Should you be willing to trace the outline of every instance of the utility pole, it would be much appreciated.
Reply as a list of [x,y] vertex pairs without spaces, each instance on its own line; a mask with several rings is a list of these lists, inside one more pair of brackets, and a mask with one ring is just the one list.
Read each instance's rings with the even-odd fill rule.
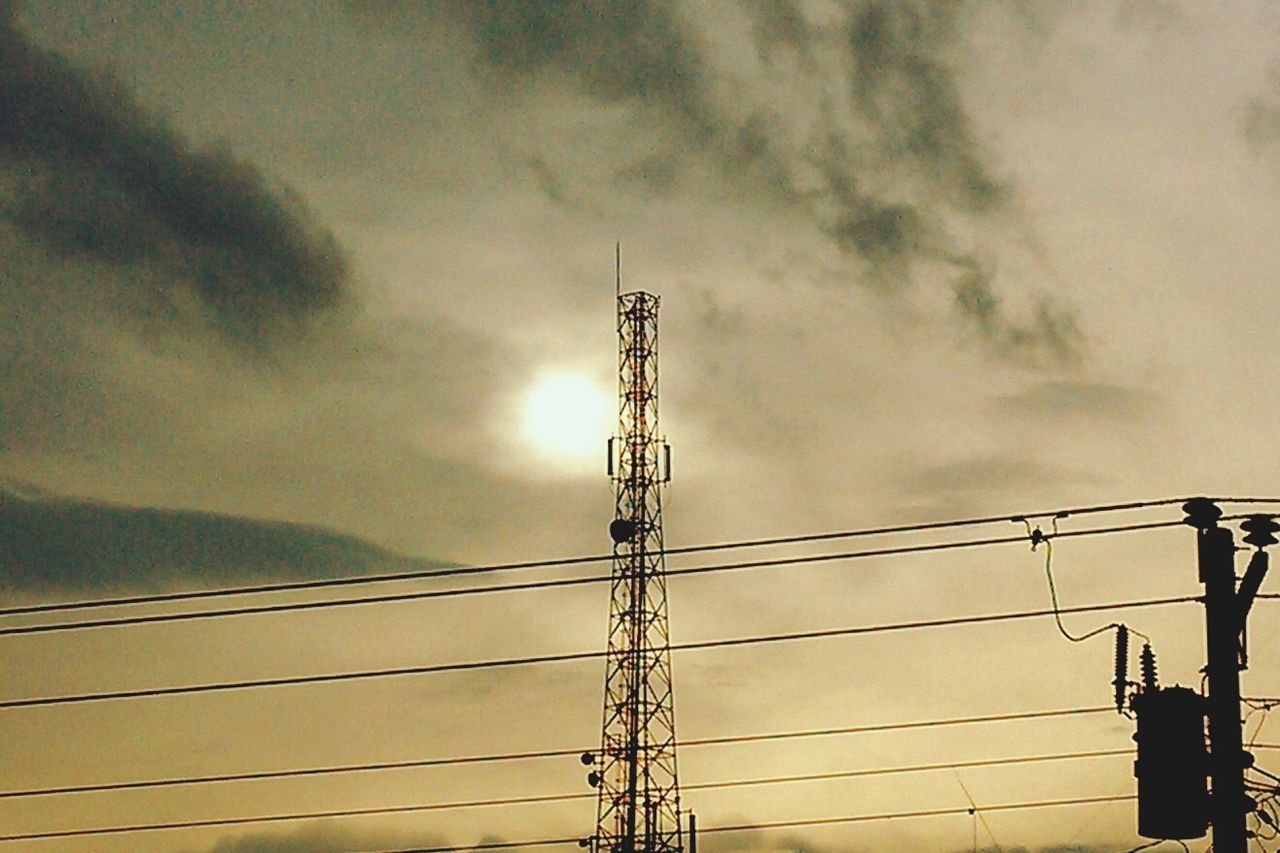
[[1240,673],[1245,667],[1244,631],[1247,614],[1267,568],[1268,556],[1262,548],[1277,541],[1273,533],[1280,528],[1270,516],[1253,516],[1243,525],[1247,532],[1244,540],[1257,548],[1238,592],[1236,585],[1233,532],[1217,525],[1223,511],[1213,502],[1199,497],[1184,504],[1185,522],[1197,530],[1199,580],[1204,586],[1207,655],[1209,770],[1212,785],[1209,808],[1215,853],[1246,853],[1248,841],[1247,817],[1256,805],[1245,793],[1244,774],[1253,757],[1244,751],[1241,711]]
[[599,755],[582,757],[596,766],[587,779],[598,788],[596,831],[585,843],[595,853],[681,853],[683,845],[678,784],[661,498],[661,488],[670,478],[670,451],[658,429],[658,297],[643,291],[621,293],[619,276],[616,298],[619,345],[619,434],[609,442],[608,472],[616,484],[615,513],[609,528],[613,552],[603,728]]

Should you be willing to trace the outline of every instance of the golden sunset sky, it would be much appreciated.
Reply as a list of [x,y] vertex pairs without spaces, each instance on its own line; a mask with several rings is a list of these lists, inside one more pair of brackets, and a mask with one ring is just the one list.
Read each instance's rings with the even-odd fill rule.
[[[670,547],[1195,495],[1280,496],[1278,322],[1280,298],[1280,8],[1269,2],[926,2],[922,0],[618,0],[614,2],[0,2],[0,569],[6,606],[606,553],[614,495],[603,466],[616,403],[614,243],[621,242],[622,287],[661,295],[661,419],[675,459],[663,507]],[[0,709],[0,791],[592,746],[600,740],[603,661],[587,661],[166,697]],[[0,637],[0,701],[599,650],[607,637],[607,584]],[[1111,635],[1071,645],[1043,618],[673,653],[677,729],[684,739],[1109,705]],[[702,827],[801,820],[1134,793],[1130,756],[721,789],[701,783],[1131,747],[1132,720],[1109,713],[682,750],[679,774]],[[1045,550],[1017,544],[672,577],[670,615],[673,643],[1046,608]],[[576,756],[535,760],[0,800],[0,835],[591,791]],[[0,853],[364,851],[590,835],[596,810],[591,800],[9,842]],[[1064,606],[1199,594],[1192,530],[1171,528],[1057,541],[1052,568]],[[967,815],[705,836],[703,850],[972,851],[976,822]],[[1138,845],[1132,802],[986,814],[976,845],[1036,851],[1122,851]],[[0,618],[3,629],[60,621],[600,574],[602,564],[371,586]],[[1079,632],[1120,619],[1153,638],[1164,684],[1200,685],[1203,611],[1183,605],[1064,617]],[[1021,535],[1023,526],[1004,521],[974,528],[670,557],[668,567]],[[1279,605],[1254,607],[1245,695],[1280,696]],[[1181,519],[1172,505],[1062,519],[1062,531]],[[1277,503],[1224,505],[1229,513],[1277,511]],[[1280,753],[1257,750],[1261,767],[1280,767]]]

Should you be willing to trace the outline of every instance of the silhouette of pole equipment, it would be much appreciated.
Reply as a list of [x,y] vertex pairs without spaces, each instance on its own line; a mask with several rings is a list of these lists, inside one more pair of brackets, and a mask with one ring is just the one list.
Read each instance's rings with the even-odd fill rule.
[[1185,522],[1196,529],[1199,579],[1204,586],[1207,659],[1206,671],[1208,691],[1204,704],[1208,719],[1208,775],[1212,783],[1207,815],[1213,831],[1213,848],[1216,853],[1245,853],[1251,834],[1247,828],[1247,818],[1257,805],[1245,792],[1245,770],[1253,764],[1253,756],[1244,750],[1241,711],[1240,672],[1246,667],[1245,626],[1247,615],[1269,565],[1265,547],[1278,542],[1274,534],[1280,527],[1270,515],[1252,515],[1241,525],[1246,532],[1245,541],[1256,549],[1238,590],[1234,566],[1236,547],[1231,530],[1218,526],[1223,512],[1213,501],[1198,497],[1184,504]]

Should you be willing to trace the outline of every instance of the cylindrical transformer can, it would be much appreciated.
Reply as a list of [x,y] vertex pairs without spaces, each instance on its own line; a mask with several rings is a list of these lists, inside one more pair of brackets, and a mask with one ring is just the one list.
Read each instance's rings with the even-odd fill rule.
[[1205,714],[1204,699],[1188,687],[1169,687],[1141,691],[1133,697],[1132,707],[1137,719],[1136,735],[1137,753],[1134,769],[1138,787],[1138,835],[1154,839],[1187,839],[1204,837],[1208,829],[1208,760],[1205,735]]

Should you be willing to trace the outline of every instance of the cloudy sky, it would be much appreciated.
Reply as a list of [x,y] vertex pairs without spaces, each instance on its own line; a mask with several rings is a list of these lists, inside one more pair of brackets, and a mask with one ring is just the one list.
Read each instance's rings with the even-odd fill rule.
[[[661,294],[662,420],[674,450],[674,480],[663,498],[671,546],[1192,494],[1270,495],[1280,491],[1274,327],[1280,296],[1280,10],[1260,3],[625,0],[614,2],[35,2],[0,2],[0,561],[10,604],[592,553],[607,550],[613,488],[602,470],[615,384],[614,245],[621,242],[622,286]],[[590,745],[599,738],[602,666],[595,662],[224,694],[1,710],[0,789],[24,788]],[[2,638],[3,697],[16,698],[596,649],[605,641],[606,589],[590,587]],[[1110,700],[1110,644],[1071,645],[1043,621],[676,654],[677,719],[682,738],[1098,705]],[[1042,551],[1000,549],[672,579],[671,622],[675,642],[1033,608],[1047,604]],[[0,801],[6,833],[587,791],[575,759]],[[967,806],[1132,793],[1128,757],[685,794],[704,826]],[[590,834],[595,805],[582,802],[0,845],[42,851],[341,851]],[[681,754],[686,783],[1129,746],[1132,723],[1114,714]],[[1066,605],[1195,593],[1191,532],[1170,530],[1060,542],[1053,563]],[[974,823],[961,817],[707,838],[708,849],[971,850]],[[977,842],[1010,848],[1122,850],[1137,843],[1131,803],[990,815]],[[1200,613],[1189,605],[1123,616],[1154,639],[1165,680],[1196,684],[1201,657]],[[1258,605],[1246,694],[1280,693],[1270,605]],[[1096,523],[1177,519],[1173,507]],[[1018,533],[1005,523],[973,535]]]

